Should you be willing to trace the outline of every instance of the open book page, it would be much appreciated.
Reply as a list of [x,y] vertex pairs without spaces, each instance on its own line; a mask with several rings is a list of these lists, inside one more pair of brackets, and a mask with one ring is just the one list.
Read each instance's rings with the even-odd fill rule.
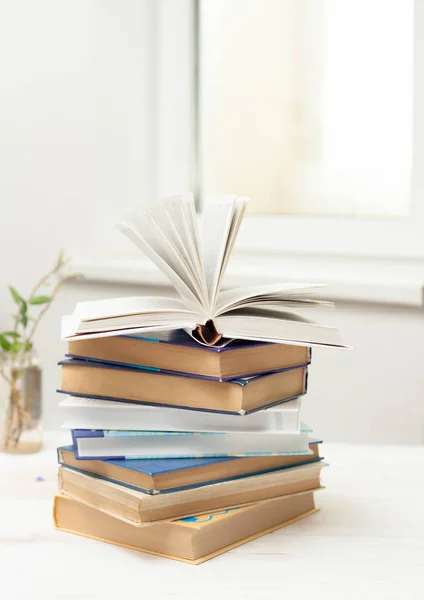
[[114,298],[77,303],[73,315],[82,321],[86,321],[141,314],[145,315],[166,312],[171,314],[176,313],[180,313],[191,314],[192,312],[186,306],[183,300],[178,298],[154,296],[137,296],[131,297]]
[[178,197],[172,197],[164,201],[163,212],[163,221],[166,227],[166,234],[172,240],[183,260],[190,272],[190,281],[195,283],[197,295],[201,303],[205,308],[208,304],[208,294],[201,254],[200,245],[200,239],[192,195],[188,195],[187,199]]
[[312,346],[318,345],[344,347],[337,329],[319,324],[294,313],[279,311],[257,311],[250,309],[242,309],[218,317],[215,322],[220,332],[226,337],[270,342]]
[[304,303],[324,306],[330,304],[322,301],[307,298],[303,299],[300,293],[318,287],[322,287],[322,284],[306,283],[286,283],[284,284],[275,284],[259,286],[254,286],[247,288],[241,288],[220,292],[216,306],[214,316],[217,316],[234,309],[244,306],[254,305],[258,303],[278,302],[282,303],[289,302],[293,305]]
[[186,309],[184,301],[176,298],[158,297],[128,297],[121,298],[79,303],[72,315],[62,318],[62,337],[68,339],[74,336],[102,337],[106,335],[129,334],[144,331],[151,331],[163,329],[195,328],[196,324],[202,319],[202,315]]
[[201,246],[199,228],[193,196],[190,194],[188,202],[181,202],[181,209],[174,201],[170,207],[170,211],[173,219],[175,219],[176,227],[181,226],[183,238],[197,278],[202,295],[203,305],[206,307],[208,303],[208,287],[206,283]]
[[188,306],[196,311],[203,310],[203,292],[185,255],[179,249],[182,240],[174,228],[166,206],[159,206],[153,212],[147,207],[141,207],[138,211],[127,217],[120,224],[121,229],[160,269],[169,279],[177,291],[186,301]]
[[119,298],[89,302],[82,302],[78,304],[73,314],[62,319],[62,337],[68,339],[81,336],[90,337],[102,337],[106,335],[128,335],[135,333],[168,329],[194,329],[202,318],[201,314],[193,312],[185,308],[184,301],[177,298],[171,298],[147,296],[141,297]]
[[204,266],[209,299],[209,317],[213,318],[214,308],[220,285],[240,224],[246,201],[233,196],[229,196],[218,199],[206,205],[203,214],[203,225],[201,237],[203,262]]
[[159,204],[145,205],[122,221],[121,229],[158,267],[168,278],[181,298],[137,297],[92,302],[79,304],[73,315],[63,318],[63,336],[69,339],[73,336],[91,336],[120,335],[164,329],[185,329],[191,333],[196,330],[196,339],[209,344],[219,343],[220,336],[283,343],[340,346],[341,342],[336,329],[323,326],[303,318],[300,313],[306,308],[311,315],[311,309],[333,305],[307,296],[308,291],[320,284],[292,283],[249,287],[220,292],[220,287],[240,226],[248,199],[226,196],[206,205],[203,216],[203,229],[199,231],[192,195],[167,198]]
[[234,210],[230,230],[225,248],[224,255],[220,269],[219,275],[215,292],[212,306],[215,307],[219,293],[222,280],[225,273],[242,221],[247,205],[247,198],[236,198],[234,206]]

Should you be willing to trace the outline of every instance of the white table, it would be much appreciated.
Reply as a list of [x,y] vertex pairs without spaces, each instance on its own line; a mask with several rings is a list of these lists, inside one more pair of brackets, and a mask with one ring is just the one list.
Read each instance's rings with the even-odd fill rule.
[[59,435],[50,435],[44,452],[31,456],[0,456],[0,599],[26,598],[32,600],[83,598],[145,598],[178,600],[187,598],[280,599],[296,598],[355,599],[362,598],[424,600],[424,448],[322,445],[322,452],[331,464],[322,477],[327,488],[316,496],[320,512],[306,519],[249,543],[197,567],[133,551],[55,531],[52,524],[52,500],[56,487],[56,467],[55,446],[61,441]]

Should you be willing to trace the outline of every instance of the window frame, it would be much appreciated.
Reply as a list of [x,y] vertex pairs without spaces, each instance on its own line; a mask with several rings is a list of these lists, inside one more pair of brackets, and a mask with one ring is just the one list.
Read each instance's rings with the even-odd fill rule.
[[[249,215],[245,217],[228,270],[228,276],[234,285],[244,285],[254,280],[261,283],[283,280],[305,280],[330,283],[328,297],[350,301],[385,303],[423,307],[424,267],[424,102],[424,3],[414,0],[414,101],[413,154],[411,212],[408,217],[375,218],[278,215]],[[198,195],[199,171],[200,163],[196,136],[197,116],[197,54],[198,0],[149,0],[151,85],[149,104],[150,127],[148,137],[150,147],[151,197],[155,198],[192,191]],[[147,260],[134,251],[131,255],[117,255],[114,260],[96,261],[84,259],[74,261],[74,270],[90,280],[153,285],[167,284]]]
[[[414,58],[413,159],[411,183],[411,210],[409,216],[395,217],[354,217],[259,214],[246,216],[237,241],[237,252],[308,254],[383,257],[424,257],[424,139],[424,96],[424,3],[414,0]],[[198,0],[184,0],[177,5],[170,0],[161,0],[157,3],[159,28],[157,55],[161,57],[159,62],[157,163],[159,196],[190,190],[199,196],[199,172],[201,161],[198,155],[197,124],[197,94],[196,89],[198,40]],[[179,148],[185,135],[187,144],[181,153]],[[179,48],[178,53],[181,63],[175,60],[175,48]]]

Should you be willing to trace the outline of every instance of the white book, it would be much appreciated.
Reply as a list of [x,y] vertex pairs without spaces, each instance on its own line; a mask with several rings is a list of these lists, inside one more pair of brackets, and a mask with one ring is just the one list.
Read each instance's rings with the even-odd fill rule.
[[157,266],[167,277],[178,293],[179,298],[151,297],[131,297],[78,303],[73,314],[62,318],[62,338],[69,339],[109,336],[172,329],[185,329],[201,344],[216,345],[224,338],[234,338],[312,346],[343,346],[337,328],[322,325],[308,318],[309,308],[327,307],[332,305],[307,296],[317,284],[290,282],[221,291],[221,284],[240,227],[248,199],[229,196],[219,198],[207,204],[203,214],[203,225],[199,228],[192,195],[169,198],[154,206],[143,206],[123,220],[120,225],[122,230]]
[[308,435],[309,429],[301,427],[301,432],[297,434],[287,434],[274,431],[270,432],[239,432],[223,433],[201,432],[127,431],[105,430],[72,430],[75,457],[89,459],[116,458],[136,459],[147,458],[191,458],[210,457],[280,455],[303,454],[311,454]]
[[283,433],[299,433],[300,427],[299,413],[300,409],[300,399],[296,399],[283,403],[279,407],[256,412],[248,415],[231,415],[212,412],[145,406],[115,401],[110,401],[79,397],[66,397],[59,405],[64,427],[71,429],[117,430],[171,431],[216,432],[262,432],[271,431]]

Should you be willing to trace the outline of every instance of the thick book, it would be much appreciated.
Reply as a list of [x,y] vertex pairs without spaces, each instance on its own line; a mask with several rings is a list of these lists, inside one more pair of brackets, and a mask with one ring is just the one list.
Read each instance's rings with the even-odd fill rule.
[[179,459],[109,459],[95,460],[77,459],[71,445],[58,448],[58,462],[63,466],[138,490],[151,494],[165,493],[178,490],[191,488],[273,471],[286,469],[322,460],[319,454],[319,441],[314,441],[308,445],[312,454],[305,455],[268,456],[252,457],[238,457]]
[[119,400],[156,405],[215,411],[242,415],[257,410],[306,394],[307,384],[307,366],[292,368],[273,373],[221,382],[190,375],[175,375],[145,371],[140,369],[74,359],[61,361],[61,387],[58,391],[66,394],[110,400]]
[[117,336],[102,338],[72,340],[68,342],[68,356],[75,358],[83,358],[123,365],[130,365],[161,371],[201,375],[222,381],[267,372],[278,371],[286,368],[307,365],[310,361],[310,348],[303,346],[296,346],[284,344],[272,344],[239,340],[231,340],[219,346],[202,346],[183,330],[154,332],[148,337],[136,336]]
[[55,496],[53,516],[55,527],[60,530],[120,546],[193,564],[199,564],[260,536],[287,525],[316,512],[313,493],[303,493],[262,502],[251,505],[198,516],[192,516],[176,521],[168,521],[142,528],[124,522],[94,508],[63,495]]
[[63,467],[59,467],[59,490],[77,500],[123,520],[141,527],[152,522],[191,515],[243,505],[271,498],[320,488],[320,473],[325,463],[320,462],[294,468],[196,488],[155,495],[151,495],[70,469]]
[[189,196],[171,198],[151,206],[143,206],[122,221],[121,229],[156,265],[166,275],[180,297],[133,297],[78,303],[73,314],[62,319],[62,337],[66,339],[140,333],[158,330],[186,329],[200,344],[215,345],[223,338],[233,338],[299,345],[342,346],[340,335],[336,328],[317,323],[309,318],[312,309],[332,305],[306,295],[316,284],[287,283],[221,291],[221,285],[245,211],[247,199],[233,196],[221,198],[207,204],[204,210],[202,231],[198,228],[193,197]]
[[77,458],[95,459],[110,458],[118,459],[163,458],[190,458],[240,456],[287,455],[297,454],[304,455],[310,454],[308,434],[312,431],[301,427],[301,432],[297,434],[287,434],[274,431],[264,432],[197,432],[89,430],[72,429],[73,448]]
[[279,407],[257,412],[245,416],[212,412],[203,412],[177,408],[167,408],[129,403],[69,396],[59,403],[63,426],[70,429],[119,430],[185,431],[224,432],[242,431],[249,432],[258,432],[275,431],[283,433],[298,433],[300,429],[300,399],[296,399],[282,403]]

